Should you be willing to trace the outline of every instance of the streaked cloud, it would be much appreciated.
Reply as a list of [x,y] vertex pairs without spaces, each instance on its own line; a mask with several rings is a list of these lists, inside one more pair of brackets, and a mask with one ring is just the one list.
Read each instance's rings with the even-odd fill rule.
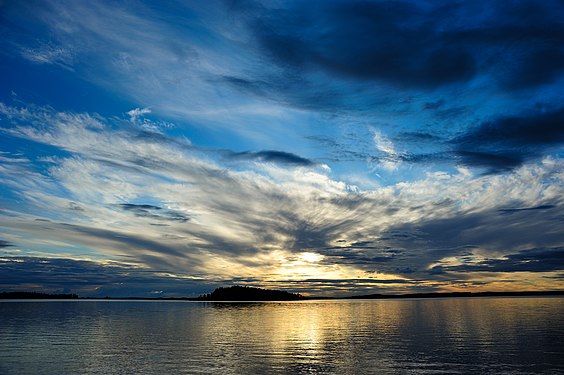
[[66,48],[47,43],[45,43],[36,48],[22,47],[20,51],[22,57],[32,62],[40,64],[55,64],[66,69],[72,70],[73,61],[74,59],[72,51]]
[[241,152],[234,152],[229,154],[228,157],[235,160],[252,160],[264,162],[269,162],[286,164],[295,165],[307,166],[311,166],[315,164],[313,161],[307,159],[291,153],[281,151],[269,150],[265,150],[253,152],[249,151]]

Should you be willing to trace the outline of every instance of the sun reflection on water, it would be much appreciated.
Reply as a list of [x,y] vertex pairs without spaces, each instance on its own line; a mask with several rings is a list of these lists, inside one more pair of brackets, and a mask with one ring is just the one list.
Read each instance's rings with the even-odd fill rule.
[[67,373],[98,374],[136,373],[237,374],[304,374],[321,373],[344,374],[396,373],[554,373],[564,370],[564,325],[561,317],[564,312],[561,298],[475,298],[477,299],[355,301],[308,301],[252,303],[115,302],[17,303],[0,305],[0,373],[8,375],[30,373],[54,374]]

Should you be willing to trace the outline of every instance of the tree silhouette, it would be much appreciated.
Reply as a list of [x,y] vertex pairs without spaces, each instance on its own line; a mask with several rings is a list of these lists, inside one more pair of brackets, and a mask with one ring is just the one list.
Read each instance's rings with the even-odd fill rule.
[[207,301],[284,301],[299,300],[305,298],[299,294],[276,290],[269,290],[260,288],[256,288],[244,286],[234,286],[230,287],[222,287],[215,289],[211,294],[203,294],[197,299]]

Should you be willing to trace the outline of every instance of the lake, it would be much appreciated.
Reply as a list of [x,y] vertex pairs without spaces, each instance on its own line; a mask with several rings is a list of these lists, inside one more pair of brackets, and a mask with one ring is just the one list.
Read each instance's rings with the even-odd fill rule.
[[223,303],[171,301],[128,301],[106,300],[0,302],[0,375],[71,374],[383,374],[466,373],[547,374],[564,373],[564,297],[536,298],[476,298],[442,299],[299,301],[291,302]]

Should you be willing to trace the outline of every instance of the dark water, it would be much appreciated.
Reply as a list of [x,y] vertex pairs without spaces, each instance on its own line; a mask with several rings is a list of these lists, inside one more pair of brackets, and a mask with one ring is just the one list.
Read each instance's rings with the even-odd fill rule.
[[80,301],[0,302],[0,375],[55,374],[337,374],[505,373],[512,374],[537,373],[564,373],[564,298],[481,298],[471,299],[351,301],[321,301],[235,304],[223,303],[117,301]]

